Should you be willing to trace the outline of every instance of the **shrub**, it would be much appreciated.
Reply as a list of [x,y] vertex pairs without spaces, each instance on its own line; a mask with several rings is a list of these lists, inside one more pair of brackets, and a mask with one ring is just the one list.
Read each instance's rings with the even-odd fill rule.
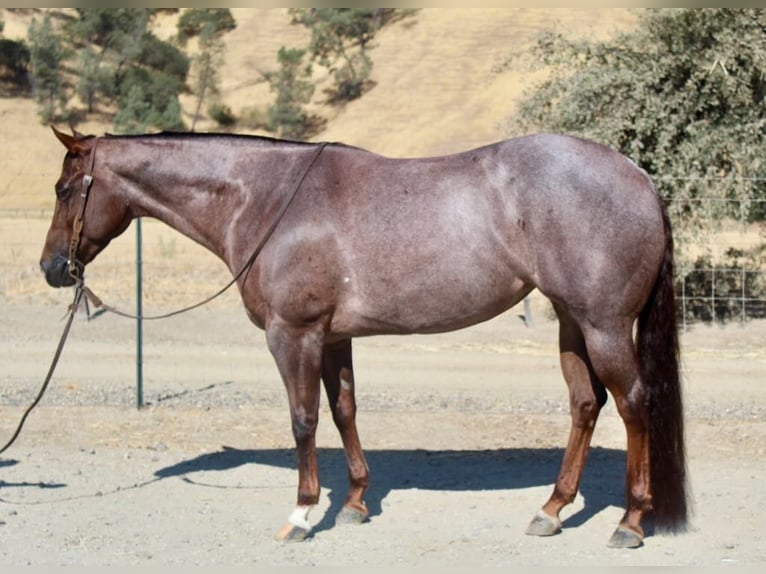
[[222,126],[229,127],[233,125],[237,122],[237,119],[229,106],[218,102],[214,102],[209,105],[207,109],[208,116]]

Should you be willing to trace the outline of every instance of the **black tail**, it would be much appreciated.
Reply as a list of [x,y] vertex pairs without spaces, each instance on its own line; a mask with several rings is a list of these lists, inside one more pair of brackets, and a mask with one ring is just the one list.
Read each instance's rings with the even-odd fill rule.
[[642,378],[647,388],[649,415],[651,481],[654,523],[657,530],[678,532],[686,529],[689,511],[688,503],[684,435],[684,420],[679,371],[679,345],[674,290],[674,265],[672,232],[667,212],[663,207],[663,217],[666,246],[662,265],[652,293],[639,318],[637,342]]

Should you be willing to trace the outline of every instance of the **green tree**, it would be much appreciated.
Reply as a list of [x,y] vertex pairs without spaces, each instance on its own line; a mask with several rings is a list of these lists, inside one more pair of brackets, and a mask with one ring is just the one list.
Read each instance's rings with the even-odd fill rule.
[[99,92],[108,92],[112,74],[105,70],[101,65],[101,57],[93,47],[89,45],[80,51],[77,67],[79,71],[76,87],[77,94],[86,105],[89,113],[93,113]]
[[66,117],[66,106],[70,86],[65,78],[63,64],[68,54],[53,27],[50,16],[46,14],[41,22],[33,19],[28,31],[28,37],[30,48],[30,61],[33,91],[38,105],[38,113],[44,123],[49,123]]
[[220,94],[219,84],[220,80],[219,70],[223,63],[224,46],[221,38],[217,36],[212,26],[205,26],[199,36],[199,52],[193,59],[192,70],[194,74],[194,80],[192,89],[196,97],[196,104],[190,131],[194,131],[196,124],[200,117],[203,104],[210,97],[214,98]]
[[101,98],[118,106],[118,111],[115,120],[115,129],[119,131],[128,130],[133,132],[138,128],[179,129],[183,127],[179,94],[183,92],[190,65],[188,57],[175,46],[156,37],[149,29],[149,23],[156,10],[141,8],[79,8],[75,19],[70,22],[67,29],[67,37],[80,55],[76,66],[79,79],[77,91],[91,112]]
[[[220,94],[220,69],[223,65],[225,49],[223,39],[223,34],[234,29],[236,24],[228,8],[221,9],[188,9],[183,12],[178,23],[178,39],[184,46],[190,37],[198,37],[199,43],[199,51],[192,61],[192,67],[193,79],[192,88],[197,100],[191,128],[193,132],[200,117],[204,102],[211,99],[215,100]],[[217,105],[212,105],[212,109],[224,110],[224,106]]]
[[290,9],[293,24],[301,24],[311,30],[311,38],[308,51],[312,59],[328,69],[334,80],[332,97],[337,100],[348,101],[359,97],[365,90],[373,65],[367,50],[368,44],[382,25],[393,19],[397,11],[393,9],[340,8],[312,8],[310,9]]
[[266,74],[271,90],[276,93],[275,103],[269,108],[269,129],[278,133],[280,137],[293,138],[299,138],[304,135],[308,128],[309,122],[309,116],[303,106],[310,101],[314,91],[314,84],[310,81],[311,73],[311,63],[304,65],[303,60],[307,50],[299,49],[288,49],[283,46],[278,53],[279,70]]
[[151,112],[151,108],[141,85],[133,85],[128,89],[127,93],[123,99],[123,105],[115,117],[114,124],[117,131],[124,134],[137,134],[146,132],[150,126],[149,119]]
[[228,8],[207,9],[191,8],[185,10],[181,15],[177,24],[178,34],[178,39],[181,45],[185,45],[189,38],[201,35],[206,28],[215,35],[220,36],[236,28],[236,21]]
[[[603,43],[589,40],[572,41],[559,36],[546,35],[538,43],[533,56],[552,70],[550,76],[520,104],[511,133],[545,130],[575,134],[614,146],[645,168],[656,179],[663,194],[672,200],[671,215],[690,230],[727,215],[739,216],[744,209],[752,221],[766,219],[766,204],[752,201],[766,199],[766,162],[763,157],[766,135],[766,14],[761,10],[741,9],[648,10],[635,30]],[[711,196],[730,201],[704,202],[698,199]],[[745,178],[745,184],[732,185],[732,178]]]
[[[12,40],[0,37],[0,82],[4,92],[6,88],[6,84],[10,84],[11,92],[17,92],[26,88],[28,84],[27,79],[27,74],[30,62],[30,54],[29,49],[23,41]],[[0,12],[0,36],[4,29],[4,22],[2,14]]]
[[[145,84],[140,81],[127,85],[127,91],[121,99],[122,105],[114,120],[115,129],[120,133],[129,134],[136,134],[143,133],[154,127],[160,126],[164,129],[175,130],[183,129],[183,125],[180,121],[181,109],[177,99],[168,101],[162,106],[158,106],[152,101],[159,96],[154,93],[147,94]],[[154,86],[158,88],[161,95],[161,86]],[[149,87],[150,91],[155,88]]]

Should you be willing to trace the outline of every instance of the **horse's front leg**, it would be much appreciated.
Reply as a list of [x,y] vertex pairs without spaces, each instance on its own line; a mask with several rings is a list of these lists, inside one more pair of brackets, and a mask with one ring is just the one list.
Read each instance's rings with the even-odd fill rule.
[[297,504],[287,522],[277,534],[277,539],[287,541],[301,541],[309,535],[311,528],[308,515],[312,507],[318,503],[320,491],[315,436],[317,427],[320,392],[320,376],[324,329],[319,325],[297,327],[276,319],[267,326],[266,332],[269,349],[274,357],[288,394],[293,433],[297,449],[299,478]]
[[370,476],[356,426],[356,417],[355,388],[352,360],[352,348],[351,339],[325,346],[322,362],[322,377],[335,424],[341,436],[348,465],[350,489],[344,506],[336,517],[336,524],[359,524],[367,520],[369,513],[364,500],[364,495],[369,486]]

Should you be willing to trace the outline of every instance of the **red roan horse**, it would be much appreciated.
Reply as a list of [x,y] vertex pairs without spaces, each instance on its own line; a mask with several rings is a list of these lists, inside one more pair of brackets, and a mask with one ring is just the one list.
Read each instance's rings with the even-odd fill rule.
[[[517,304],[535,287],[552,301],[560,323],[560,360],[570,397],[572,428],[554,492],[530,523],[527,533],[545,536],[561,531],[560,510],[576,496],[597,417],[610,391],[627,430],[627,510],[609,542],[614,547],[640,547],[644,534],[641,521],[650,514],[658,530],[681,531],[687,523],[686,473],[673,280],[673,242],[667,213],[648,176],[626,157],[596,143],[558,135],[538,135],[513,139],[455,155],[423,159],[390,159],[349,145],[300,143],[256,137],[210,134],[163,134],[135,136],[72,136],[53,130],[67,150],[56,189],[57,203],[40,262],[47,281],[53,287],[72,286],[87,264],[138,216],[155,217],[217,254],[238,277],[237,284],[249,317],[264,333],[288,393],[299,471],[297,506],[277,538],[298,541],[310,534],[309,511],[320,495],[315,438],[322,379],[348,461],[350,489],[338,522],[361,523],[369,516],[363,499],[371,478],[356,428],[352,343],[353,336],[444,332],[463,328],[491,318]],[[263,251],[252,261],[256,244]]]

